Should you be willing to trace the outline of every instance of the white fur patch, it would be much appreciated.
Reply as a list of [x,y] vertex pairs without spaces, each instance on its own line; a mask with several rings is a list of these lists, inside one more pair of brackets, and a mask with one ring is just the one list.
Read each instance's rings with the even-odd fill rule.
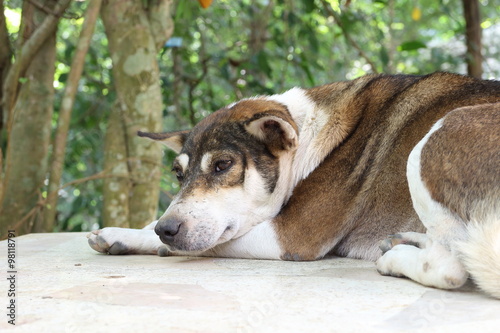
[[421,177],[421,153],[423,148],[432,134],[441,128],[443,120],[439,120],[416,146],[409,155],[407,166],[407,177],[412,200],[414,208],[423,224],[427,229],[427,233],[431,238],[440,240],[445,246],[450,247],[450,242],[454,240],[462,240],[466,238],[466,231],[462,222],[458,221],[450,211],[439,203],[433,200]]
[[457,244],[457,248],[460,253],[460,256],[467,270],[480,288],[489,294],[500,299],[500,212],[495,212],[480,222],[472,222],[467,226],[468,240]]
[[306,95],[306,90],[301,88],[295,87],[281,94],[278,94],[266,97],[267,100],[275,101],[284,105],[287,107],[298,127],[300,131],[301,129],[306,115],[311,113],[316,108],[316,104]]
[[293,167],[295,171],[294,184],[296,184],[301,180],[305,178],[323,161],[326,156],[319,148],[316,139],[322,129],[327,125],[329,119],[322,109],[314,109],[306,115],[300,134],[300,142],[299,147],[297,150]]
[[281,251],[276,233],[274,229],[271,221],[266,221],[257,225],[244,235],[240,237],[219,245],[206,253],[206,255],[212,255],[224,257],[242,258],[271,259],[280,259]]
[[177,160],[181,167],[184,172],[186,171],[189,163],[189,156],[186,154],[180,154],[177,158]]
[[213,154],[209,152],[204,154],[201,160],[200,166],[203,173],[208,173],[210,170],[210,166],[212,159]]

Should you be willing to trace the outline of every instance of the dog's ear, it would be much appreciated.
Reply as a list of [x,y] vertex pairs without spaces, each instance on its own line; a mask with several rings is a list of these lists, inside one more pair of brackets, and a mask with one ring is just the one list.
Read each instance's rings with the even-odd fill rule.
[[257,114],[245,123],[245,127],[247,131],[262,141],[266,143],[270,150],[276,152],[288,150],[294,150],[298,145],[298,130],[296,125],[291,119],[287,120],[286,117],[282,117],[279,112],[273,113],[272,111]]
[[188,135],[190,131],[186,130],[184,131],[180,131],[165,133],[152,133],[137,131],[137,135],[141,137],[145,137],[162,143],[175,152],[180,153]]

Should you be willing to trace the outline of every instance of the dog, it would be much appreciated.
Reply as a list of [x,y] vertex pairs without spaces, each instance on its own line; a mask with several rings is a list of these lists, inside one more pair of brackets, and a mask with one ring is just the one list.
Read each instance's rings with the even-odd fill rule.
[[180,191],[160,219],[141,229],[104,228],[88,234],[89,244],[95,251],[112,254],[186,255],[306,261],[319,259],[328,254],[375,261],[380,274],[409,278],[427,286],[448,289],[461,287],[471,275],[479,287],[493,297],[500,298],[500,81],[488,81],[455,74],[439,72],[425,76],[407,75],[369,75],[350,81],[338,82],[309,89],[294,88],[281,94],[244,99],[210,114],[190,130],[162,133],[138,132],[139,136],[159,141],[178,154],[173,164],[173,170],[180,184]]

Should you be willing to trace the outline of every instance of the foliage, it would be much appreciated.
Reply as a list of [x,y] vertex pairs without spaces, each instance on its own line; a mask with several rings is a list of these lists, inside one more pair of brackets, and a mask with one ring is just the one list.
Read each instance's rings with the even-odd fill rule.
[[[464,24],[461,6],[450,0],[380,0],[364,1],[310,0],[304,1],[282,0],[216,0],[206,9],[201,8],[197,1],[177,1],[174,36],[182,38],[182,47],[165,48],[159,55],[165,109],[163,126],[165,130],[188,128],[213,111],[237,99],[254,95],[277,93],[294,86],[312,86],[338,80],[350,79],[372,72],[423,74],[439,70],[464,72]],[[63,176],[63,184],[97,174],[103,167],[103,146],[106,123],[115,93],[112,89],[111,61],[102,22],[98,22],[74,107]],[[89,230],[99,224],[102,199],[102,179],[95,179],[76,183],[61,190],[57,230]],[[71,9],[73,18],[62,19],[58,31],[56,74],[54,85],[57,93],[53,125],[57,124],[57,110],[82,22],[81,18],[86,2],[73,2]],[[160,210],[164,210],[178,187],[168,169],[174,154],[165,151]],[[494,8],[500,7],[500,0],[482,0],[482,28],[500,30],[500,18]],[[17,32],[16,17],[20,12],[19,1],[6,2],[8,27],[13,41]],[[486,61],[499,58],[497,46],[484,43]],[[500,69],[487,66],[485,72],[487,77],[500,77]]]

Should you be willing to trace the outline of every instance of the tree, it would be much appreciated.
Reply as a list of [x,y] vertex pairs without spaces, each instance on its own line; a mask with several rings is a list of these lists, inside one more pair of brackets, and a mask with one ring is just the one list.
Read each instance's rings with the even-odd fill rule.
[[465,32],[467,49],[466,59],[467,65],[467,71],[469,75],[481,78],[483,72],[482,67],[482,56],[481,52],[482,48],[481,38],[480,13],[479,4],[478,0],[462,0],[463,5],[466,28]]
[[171,0],[162,0],[145,2],[140,0],[128,1],[111,0],[104,3],[101,13],[109,43],[113,66],[114,85],[118,96],[109,119],[106,137],[106,151],[104,168],[117,177],[105,178],[103,191],[104,197],[103,224],[136,227],[140,227],[156,218],[159,192],[161,152],[157,144],[137,137],[137,131],[161,131],[162,103],[157,54],[173,31],[173,23],[170,17]]
[[[9,139],[7,149],[5,163],[5,173],[2,180],[2,190],[0,194],[0,222],[2,237],[7,229],[15,229],[20,233],[30,232],[36,223],[42,222],[39,215],[40,209],[39,203],[41,196],[40,189],[45,178],[47,152],[49,146],[54,93],[52,85],[54,76],[56,19],[54,13],[61,14],[69,4],[68,0],[59,2],[53,7],[39,8],[29,2],[23,2],[23,19],[22,32],[15,63],[11,66],[3,87],[3,111],[8,118],[6,131]],[[24,77],[17,95],[17,83],[19,77]]]

